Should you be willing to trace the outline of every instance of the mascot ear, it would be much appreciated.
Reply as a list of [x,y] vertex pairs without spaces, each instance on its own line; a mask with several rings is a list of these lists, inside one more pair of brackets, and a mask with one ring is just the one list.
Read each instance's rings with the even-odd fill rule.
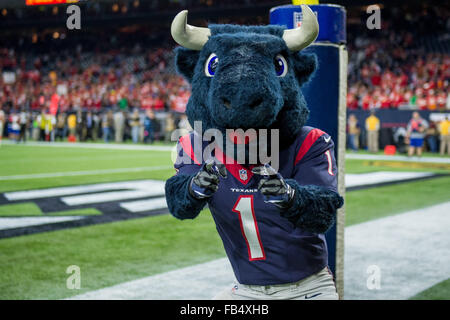
[[293,59],[294,63],[295,74],[300,86],[309,80],[311,76],[316,69],[318,65],[317,56],[314,54],[307,54],[298,52],[298,53],[294,55]]
[[197,63],[199,57],[200,51],[196,51],[187,49],[182,47],[175,48],[175,63],[177,72],[184,76],[188,82],[191,82],[193,77],[195,67]]

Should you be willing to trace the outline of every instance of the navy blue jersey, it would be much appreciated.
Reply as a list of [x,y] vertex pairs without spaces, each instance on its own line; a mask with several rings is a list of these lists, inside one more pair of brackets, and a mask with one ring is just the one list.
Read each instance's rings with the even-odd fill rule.
[[[226,166],[228,173],[227,178],[220,178],[219,189],[208,201],[213,218],[238,282],[242,284],[255,285],[268,285],[295,282],[318,272],[329,264],[325,236],[304,231],[280,215],[280,209],[272,204],[264,202],[263,195],[256,189],[261,176],[252,174],[251,167],[245,167],[231,160],[224,161],[226,157],[217,147],[214,156]],[[324,187],[337,192],[337,172],[334,153],[334,144],[329,135],[318,129],[304,126],[291,146],[280,151],[279,172],[284,178],[294,179],[301,185],[315,185]],[[193,142],[200,137],[193,132],[179,140],[179,157],[193,159],[191,164],[174,164],[178,173],[191,175],[199,170],[201,164],[193,151],[195,146],[205,146],[200,142]]]

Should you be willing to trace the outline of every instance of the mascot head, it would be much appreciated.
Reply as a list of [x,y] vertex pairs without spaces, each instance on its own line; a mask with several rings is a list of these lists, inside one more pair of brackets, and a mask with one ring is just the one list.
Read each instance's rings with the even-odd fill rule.
[[180,12],[173,20],[171,30],[173,38],[182,48],[176,48],[176,69],[192,84],[192,92],[186,111],[191,126],[196,121],[202,121],[202,131],[215,127],[223,132],[227,129],[272,128],[280,130],[280,135],[283,140],[293,138],[305,123],[309,112],[299,87],[309,79],[317,65],[316,56],[299,52],[315,40],[318,34],[318,23],[315,15],[308,6],[302,6],[303,18],[301,27],[289,31],[279,26],[258,26],[212,25],[205,29],[187,24],[187,11]]

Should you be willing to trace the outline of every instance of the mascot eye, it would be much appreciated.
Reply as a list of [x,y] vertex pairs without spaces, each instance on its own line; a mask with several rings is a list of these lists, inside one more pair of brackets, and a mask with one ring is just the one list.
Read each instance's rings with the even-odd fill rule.
[[205,66],[205,75],[208,77],[213,77],[215,74],[216,69],[218,65],[219,60],[216,54],[212,53],[206,61]]
[[274,59],[274,64],[276,73],[278,77],[283,77],[287,74],[288,68],[287,62],[285,58],[280,54],[278,54]]

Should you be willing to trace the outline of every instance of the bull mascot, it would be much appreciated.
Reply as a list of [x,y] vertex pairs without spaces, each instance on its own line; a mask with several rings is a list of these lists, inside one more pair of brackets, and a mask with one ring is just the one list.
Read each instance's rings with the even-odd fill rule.
[[[190,82],[193,90],[185,111],[194,131],[178,140],[177,151],[176,174],[166,181],[165,189],[168,207],[172,215],[179,219],[194,219],[208,204],[237,281],[234,285],[216,295],[215,299],[339,299],[329,267],[326,242],[324,234],[335,222],[336,212],[343,204],[343,198],[337,193],[337,171],[334,152],[334,144],[330,136],[323,131],[305,125],[309,113],[300,88],[310,78],[317,66],[317,56],[300,52],[314,41],[318,34],[318,20],[308,6],[302,5],[303,21],[300,27],[290,30],[277,26],[210,25],[208,29],[187,25],[187,11],[180,12],[173,20],[171,30],[174,40],[181,46],[176,49],[176,70]],[[237,133],[255,130],[257,141],[261,132],[278,132],[278,139],[269,134],[270,142],[264,144],[258,143],[258,151],[272,152],[271,164],[259,161],[252,163],[251,137]],[[212,128],[220,133],[208,140],[203,135]],[[202,155],[215,142],[209,157]]]

